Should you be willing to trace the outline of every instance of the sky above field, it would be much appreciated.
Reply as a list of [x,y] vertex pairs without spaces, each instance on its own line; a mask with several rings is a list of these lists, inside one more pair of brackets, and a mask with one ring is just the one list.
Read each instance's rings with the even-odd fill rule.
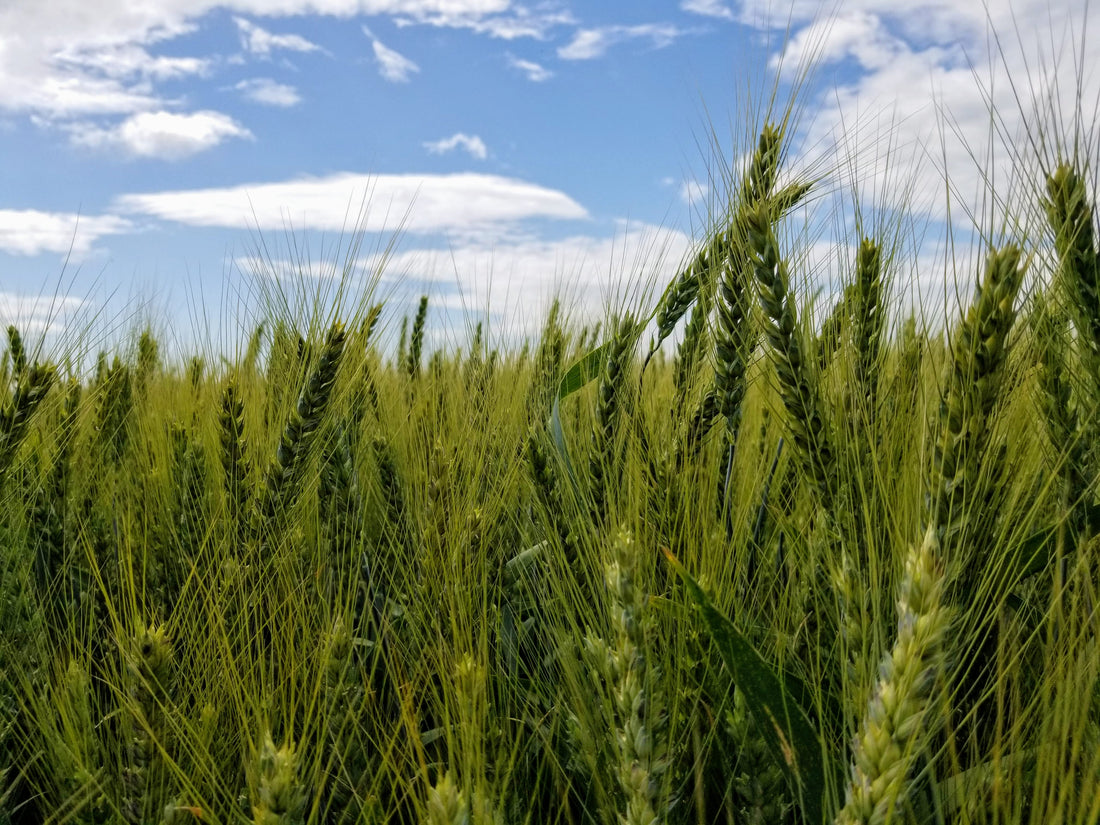
[[[349,283],[369,283],[378,273],[399,314],[406,299],[425,290],[442,309],[537,319],[552,293],[564,285],[580,309],[596,310],[626,284],[671,278],[721,204],[729,168],[740,163],[775,75],[784,102],[807,61],[816,68],[801,90],[789,161],[790,173],[821,177],[814,230],[806,276],[829,292],[830,263],[846,251],[828,231],[848,236],[856,194],[871,208],[903,203],[938,226],[948,213],[945,166],[964,201],[981,190],[979,169],[997,169],[998,137],[991,138],[990,99],[1002,130],[1010,136],[1053,77],[1061,78],[1054,95],[1073,109],[1074,82],[1082,80],[1086,111],[1095,112],[1100,37],[1088,36],[1085,3],[925,0],[855,0],[828,7],[810,0],[771,4],[717,0],[581,2],[478,0],[8,0],[0,5],[0,320],[34,332],[48,323],[56,330],[94,315],[106,321],[147,316],[178,331],[219,324],[253,300],[257,283],[322,284],[345,272]],[[921,281],[943,281],[935,238],[919,251]]]

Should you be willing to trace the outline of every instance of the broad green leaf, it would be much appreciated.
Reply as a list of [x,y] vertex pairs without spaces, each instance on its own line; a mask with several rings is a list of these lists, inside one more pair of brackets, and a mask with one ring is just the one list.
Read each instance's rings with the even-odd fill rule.
[[563,400],[586,385],[591,381],[598,377],[606,352],[610,347],[612,343],[610,340],[590,351],[571,366],[561,378],[557,395],[557,400]]
[[736,686],[743,694],[751,714],[766,744],[790,782],[796,796],[800,800],[805,821],[812,823],[824,823],[824,804],[826,792],[826,768],[822,742],[806,713],[787,689],[784,679],[777,675],[733,625],[713,604],[696,581],[688,573],[671,552],[662,549],[668,561],[683,581],[693,602],[700,612],[710,634]]
[[554,443],[571,479],[575,479],[561,422],[560,413],[561,401],[581,389],[598,376],[606,353],[613,342],[609,340],[591,351],[573,364],[562,377],[552,405],[549,426]]

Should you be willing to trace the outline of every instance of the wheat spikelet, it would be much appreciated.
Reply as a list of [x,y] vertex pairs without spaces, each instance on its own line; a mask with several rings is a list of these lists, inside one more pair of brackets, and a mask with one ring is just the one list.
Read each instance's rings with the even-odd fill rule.
[[697,458],[705,437],[720,414],[719,397],[718,392],[712,388],[703,397],[697,405],[683,430],[674,454],[673,465],[678,472],[689,462]]
[[257,825],[291,825],[300,816],[305,803],[305,793],[298,775],[298,755],[294,746],[288,743],[276,748],[268,730],[264,735],[259,754],[254,766],[256,789],[256,801],[252,804],[253,822]]
[[284,429],[276,455],[267,472],[262,513],[268,524],[272,524],[280,513],[287,509],[291,497],[297,493],[298,477],[312,448],[318,427],[332,397],[336,375],[345,346],[346,334],[342,324],[334,323],[327,334],[321,354]]
[[420,376],[423,345],[428,304],[428,295],[423,295],[420,299],[417,311],[412,328],[406,364],[406,371],[410,379],[414,381]]
[[786,266],[781,258],[766,206],[760,206],[746,217],[749,258],[754,271],[759,297],[767,320],[766,335],[776,356],[775,362],[782,398],[787,411],[787,423],[808,473],[816,488],[822,504],[827,512],[831,511],[836,497],[836,479],[834,455],[828,436],[818,381],[804,357],[805,349],[802,341],[794,304],[794,297],[790,294]]
[[997,458],[991,454],[993,416],[998,400],[1007,357],[1006,342],[1016,316],[1015,301],[1025,273],[1020,248],[1010,245],[989,253],[983,278],[977,288],[976,295],[953,339],[939,412],[940,434],[936,443],[926,522],[934,530],[952,569],[948,593],[949,604],[967,609],[979,626],[978,634],[966,652],[966,666],[959,669],[953,689],[955,714],[981,742],[990,736],[993,708],[986,693],[991,679],[995,678],[998,631],[991,617],[997,594],[980,592],[980,583],[989,566],[989,550],[985,534],[998,512],[985,504],[991,492],[988,470],[983,469]]
[[[775,216],[781,216],[800,202],[814,185],[808,182],[792,183],[777,193],[773,193],[778,172],[782,139],[781,130],[768,123],[762,130],[748,168],[741,182],[730,225],[718,233],[701,248],[668,288],[662,298],[655,317],[657,333],[643,362],[643,372],[661,345],[671,334],[679,321],[699,298],[705,298],[713,292],[715,280],[721,271],[721,262],[739,251],[743,236],[743,221],[745,212],[758,204],[767,203]],[[708,305],[702,313],[693,313],[691,325],[704,325],[709,311]]]
[[899,807],[905,799],[908,772],[920,752],[926,733],[925,719],[933,689],[943,670],[943,646],[950,624],[950,613],[943,603],[945,577],[938,558],[939,544],[935,531],[929,528],[921,544],[913,546],[906,559],[904,577],[899,589],[897,640],[880,665],[879,680],[862,722],[853,747],[851,774],[845,805],[836,818],[837,825],[881,825],[900,818]]
[[37,408],[46,396],[54,382],[55,372],[54,367],[35,364],[32,368],[21,370],[14,394],[0,411],[0,485],[2,483],[19,447],[25,436],[31,418]]
[[1016,315],[1014,303],[1024,275],[1020,250],[1014,245],[990,252],[983,280],[977,289],[976,296],[952,342],[952,357],[947,367],[946,386],[939,410],[941,433],[935,452],[933,486],[929,500],[931,507],[929,522],[935,526],[940,541],[951,556],[969,517],[966,505],[977,492],[982,457],[989,443],[991,418],[998,396],[1000,381],[1006,359],[1006,340]]
[[384,303],[377,303],[372,305],[365,315],[360,326],[360,343],[364,348],[371,343],[373,335],[376,329],[384,307]]
[[261,322],[254,329],[249,339],[241,365],[242,369],[250,372],[255,369],[264,340],[266,329],[265,323]]
[[645,631],[648,596],[637,582],[638,554],[633,537],[622,530],[615,539],[613,557],[606,569],[606,583],[612,599],[612,620],[616,635],[614,647],[608,649],[609,673],[614,675],[614,697],[616,705],[617,727],[618,779],[625,798],[625,810],[620,817],[624,825],[652,825],[658,821],[660,779],[666,768],[663,709],[655,669],[650,663]]
[[620,419],[630,400],[624,397],[628,388],[626,373],[636,341],[635,322],[630,313],[625,313],[614,325],[613,337],[604,362],[598,387],[592,452],[589,464],[589,471],[593,511],[601,522],[605,516],[609,487],[608,474],[615,478],[618,468],[618,440]]
[[673,375],[677,404],[682,407],[691,388],[698,364],[705,350],[710,316],[713,305],[713,298],[709,292],[703,292],[693,308],[682,339],[676,351],[673,369]]
[[23,341],[17,326],[11,325],[7,329],[7,334],[9,345],[8,353],[11,361],[11,373],[10,380],[18,382],[23,373],[27,367],[27,357]]
[[1082,534],[1084,513],[1077,503],[1084,501],[1088,486],[1085,471],[1089,464],[1089,441],[1082,433],[1078,411],[1073,404],[1072,388],[1066,374],[1070,367],[1068,360],[1068,318],[1053,305],[1049,297],[1040,295],[1034,299],[1033,309],[1028,319],[1037,351],[1041,392],[1038,402],[1054,454],[1053,462],[1059,469],[1064,481],[1064,505],[1069,511],[1068,528],[1076,535]]
[[721,464],[719,470],[718,500],[720,509],[725,507],[728,493],[728,483],[740,426],[742,405],[745,396],[747,363],[754,343],[755,332],[748,316],[748,267],[739,245],[730,245],[726,251],[726,256],[720,261],[721,271],[719,283],[718,326],[715,336],[715,389],[717,406],[726,423]]
[[661,343],[671,335],[677,324],[699,295],[703,276],[702,272],[707,265],[708,250],[703,248],[672,283],[663,297],[655,318],[657,333],[650,345],[650,349],[643,363],[643,371],[660,347]]
[[[732,777],[728,804],[729,818],[736,822],[754,823],[761,825],[768,823],[788,823],[793,821],[795,807],[785,775],[757,729],[743,692],[735,687],[733,691],[732,711],[726,710],[723,727],[736,753],[736,770]],[[738,819],[732,816],[733,812],[739,814]]]
[[144,398],[148,384],[156,372],[159,366],[159,345],[149,329],[143,331],[139,338],[136,368],[134,375],[134,385],[135,393],[139,398]]
[[424,825],[470,825],[470,819],[468,802],[464,793],[451,777],[450,773],[445,773],[428,792],[427,809]]
[[1077,382],[1079,397],[1075,399],[1064,373],[1074,374],[1065,343],[1068,336],[1063,317],[1058,317],[1051,301],[1039,302],[1033,327],[1039,343],[1042,368],[1041,379],[1045,394],[1044,410],[1052,441],[1057,451],[1068,453],[1061,460],[1066,486],[1067,503],[1071,505],[1069,528],[1078,536],[1082,529],[1082,509],[1073,505],[1084,500],[1089,487],[1088,474],[1095,461],[1091,445],[1096,441],[1095,411],[1100,405],[1100,261],[1097,254],[1093,211],[1083,177],[1069,164],[1062,164],[1047,179],[1047,197],[1043,205],[1054,237],[1059,266],[1060,287],[1066,295],[1069,313],[1078,331],[1082,349],[1080,361],[1088,380]]
[[565,333],[562,326],[560,302],[556,298],[552,304],[542,329],[536,354],[533,375],[529,386],[527,400],[527,410],[528,420],[544,421],[548,417],[550,408],[558,389],[558,380],[565,348]]
[[854,298],[854,290],[850,285],[844,292],[825,319],[817,336],[815,351],[819,371],[823,372],[827,369],[835,354],[842,344],[843,335],[848,324],[850,312],[850,305]]
[[32,519],[33,531],[37,538],[35,553],[35,575],[40,597],[51,596],[53,631],[59,633],[67,624],[66,599],[69,607],[75,609],[74,601],[79,600],[79,588],[74,587],[67,593],[54,579],[62,570],[67,551],[65,529],[72,450],[82,389],[76,378],[69,378],[58,435],[57,450],[45,479],[36,495]]
[[150,807],[149,780],[158,751],[156,739],[161,736],[161,709],[169,682],[172,659],[172,647],[163,628],[154,626],[141,631],[130,642],[130,648],[127,652],[127,680],[129,701],[127,720],[127,762],[123,775],[123,790],[122,809],[124,817],[131,825],[141,825],[147,821]]
[[879,245],[869,238],[863,238],[857,255],[856,270],[857,303],[854,322],[857,385],[861,396],[867,398],[868,410],[873,412],[877,405],[881,341],[884,323],[882,259],[882,253]]
[[197,397],[202,387],[204,380],[207,366],[205,359],[201,356],[196,355],[188,359],[186,367],[186,374],[192,390],[192,393]]
[[1072,300],[1071,305],[1075,314],[1074,320],[1081,331],[1090,354],[1090,366],[1094,382],[1100,382],[1100,314],[1100,262],[1097,254],[1092,206],[1089,202],[1085,181],[1070,164],[1062,164],[1047,179],[1047,197],[1044,204],[1049,223],[1054,233],[1055,247],[1059,257],[1061,279]]
[[[359,545],[361,536],[361,502],[358,476],[347,430],[342,424],[337,424],[322,470],[319,494],[321,522],[325,527],[330,549],[330,557],[337,560],[346,559],[351,550]],[[337,569],[344,569],[340,563]]]
[[237,392],[236,384],[231,380],[224,386],[219,413],[220,437],[220,454],[225,489],[231,523],[236,525],[235,534],[238,547],[243,546],[247,537],[248,516],[252,499],[252,488],[250,482],[252,467],[247,452],[245,437],[244,404]]
[[133,401],[133,392],[130,368],[116,357],[111,366],[106,372],[100,390],[99,408],[96,427],[100,446],[109,456],[113,465],[117,467],[123,462],[129,443],[130,417]]

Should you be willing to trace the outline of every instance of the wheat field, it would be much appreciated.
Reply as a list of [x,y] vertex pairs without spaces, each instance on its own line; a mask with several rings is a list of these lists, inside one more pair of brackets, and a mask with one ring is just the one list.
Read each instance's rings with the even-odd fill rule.
[[[844,288],[825,306],[811,299],[788,215],[816,193],[817,181],[784,174],[786,121],[762,123],[744,169],[731,171],[729,205],[658,300],[608,305],[599,324],[575,321],[556,303],[529,341],[508,343],[479,321],[460,345],[429,351],[430,297],[403,321],[370,296],[304,322],[272,310],[228,358],[167,359],[151,330],[139,330],[87,370],[24,342],[18,327],[8,328],[0,399],[0,824],[23,823],[562,823],[1095,823],[1100,821],[1100,653],[1098,649],[1100,282],[1091,166],[1069,151],[1041,164],[1011,205],[1016,220],[980,228],[984,248],[965,276],[966,299],[940,326],[901,306],[903,269],[896,226],[845,239]],[[396,347],[381,333],[402,326]]]

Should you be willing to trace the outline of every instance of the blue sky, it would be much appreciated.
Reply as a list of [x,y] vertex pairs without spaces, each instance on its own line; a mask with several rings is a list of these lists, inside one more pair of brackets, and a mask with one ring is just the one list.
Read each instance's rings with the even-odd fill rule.
[[[355,279],[367,279],[396,230],[402,230],[382,280],[400,314],[403,297],[429,290],[436,304],[536,322],[555,288],[566,283],[579,311],[597,311],[622,283],[672,277],[720,196],[721,168],[741,161],[745,113],[777,70],[787,82],[811,54],[818,57],[792,147],[791,168],[823,176],[816,225],[851,223],[836,198],[853,193],[880,207],[897,198],[937,225],[948,214],[940,169],[946,165],[964,197],[980,191],[979,168],[994,169],[1005,154],[975,158],[989,142],[989,96],[1012,133],[1021,118],[1010,80],[1028,97],[1027,80],[1062,58],[1100,66],[1100,53],[1078,54],[1086,21],[1084,3],[993,0],[984,7],[938,0],[766,3],[714,0],[605,2],[446,0],[7,0],[0,10],[0,321],[41,330],[53,305],[55,330],[88,315],[120,319],[148,314],[183,337],[199,318],[241,312],[235,294],[260,277],[301,269],[322,277],[343,254],[363,203],[366,235]],[[836,238],[813,234],[805,277],[829,289]],[[936,242],[912,253],[919,279],[927,288],[945,280]],[[858,180],[842,161],[858,151]],[[991,46],[991,30],[1005,38],[1000,51]],[[919,163],[916,189],[903,186]]]

